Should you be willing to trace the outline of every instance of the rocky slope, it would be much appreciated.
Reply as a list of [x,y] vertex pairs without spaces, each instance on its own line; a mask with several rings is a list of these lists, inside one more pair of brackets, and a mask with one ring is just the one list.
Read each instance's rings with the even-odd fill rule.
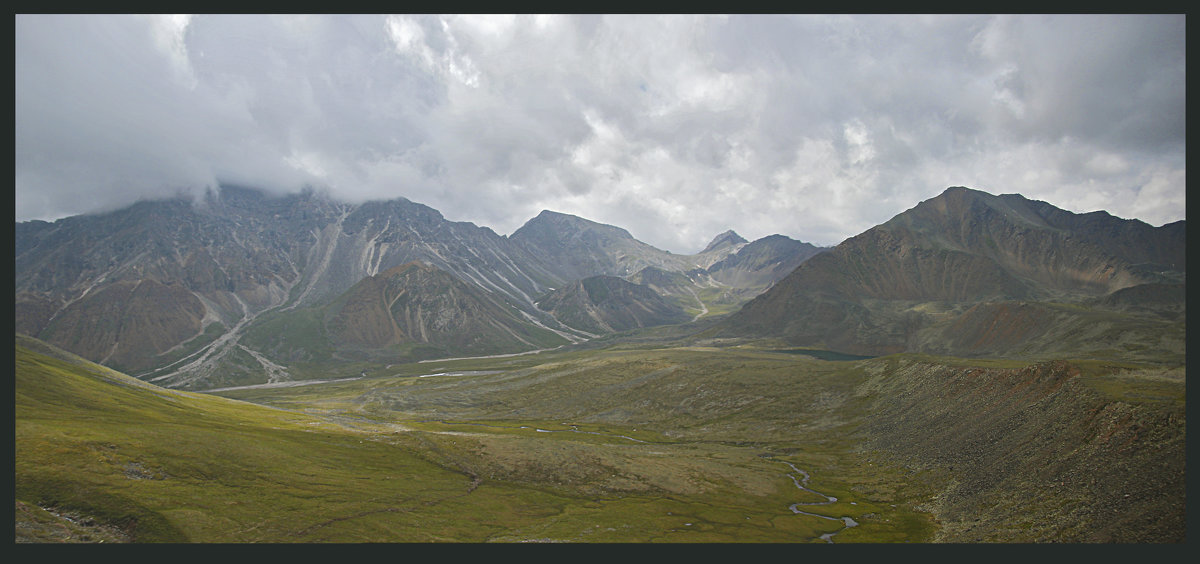
[[599,335],[638,328],[681,323],[689,321],[694,318],[677,305],[666,300],[648,286],[633,283],[618,277],[600,275],[586,278],[558,289],[539,300],[538,306],[569,326]]
[[568,340],[521,318],[517,309],[501,305],[482,291],[434,267],[414,261],[363,279],[323,309],[324,328],[336,350],[375,353],[396,345],[418,343],[443,350],[443,354],[482,354],[518,350],[527,350],[567,344]]
[[719,234],[702,250],[700,254],[709,253],[713,251],[728,247],[738,248],[750,242],[732,230],[728,230]]
[[52,223],[30,222],[18,226],[16,241],[16,329],[118,368],[136,371],[161,363],[187,341],[212,342],[204,330],[214,324],[231,328],[255,312],[284,303],[290,291],[313,266],[306,251],[319,241],[314,231],[336,213],[335,206],[309,193],[285,200],[261,197],[258,193],[230,188],[195,205],[182,200],[140,203],[108,214],[72,217]]

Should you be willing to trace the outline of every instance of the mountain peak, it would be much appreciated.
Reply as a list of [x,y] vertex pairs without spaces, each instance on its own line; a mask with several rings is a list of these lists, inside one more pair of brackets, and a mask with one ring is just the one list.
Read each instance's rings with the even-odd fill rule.
[[536,217],[545,219],[554,218],[574,218],[578,219],[578,217],[570,214],[565,213],[547,209],[543,209]]
[[515,239],[547,238],[556,239],[568,238],[576,234],[587,232],[601,234],[605,237],[619,239],[633,239],[632,235],[623,228],[597,222],[574,215],[548,210],[542,210],[537,216],[529,220],[509,237]]
[[708,252],[723,247],[748,243],[748,241],[732,230],[727,230],[714,238],[701,252]]

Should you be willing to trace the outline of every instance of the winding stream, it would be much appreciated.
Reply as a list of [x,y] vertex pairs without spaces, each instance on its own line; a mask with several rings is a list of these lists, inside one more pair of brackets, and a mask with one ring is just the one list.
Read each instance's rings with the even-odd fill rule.
[[[826,498],[823,502],[800,502],[792,504],[789,508],[793,513],[816,517],[824,519],[844,522],[844,527],[835,532],[823,534],[819,537],[829,543],[833,543],[833,536],[848,528],[858,526],[857,522],[852,517],[831,517],[803,511],[797,506],[820,505],[828,505],[837,501],[836,497],[824,494],[811,489],[806,486],[810,478],[809,474],[789,462],[779,461],[790,467],[796,473],[788,474],[797,488]],[[798,480],[797,475],[803,476]]]
[[[819,492],[807,487],[810,477],[807,472],[786,461],[779,461],[792,469],[793,473],[785,474],[791,479],[798,489],[823,497],[825,501],[811,502],[797,502],[790,505],[789,509],[795,514],[804,515],[834,521],[842,522],[844,526],[837,531],[821,534],[819,538],[833,545],[833,537],[846,529],[860,525],[851,517],[832,517],[804,511],[798,508],[802,506],[816,506],[829,505],[837,502],[838,498]],[[579,430],[576,425],[570,425],[571,429],[555,430],[550,430],[527,426],[520,426],[519,429],[532,429],[536,432],[544,433],[563,432],[569,432],[590,434],[621,438],[641,443],[648,443],[646,441],[623,435]],[[478,423],[453,423],[443,420],[426,420],[426,422],[437,422],[445,424],[457,424],[512,429],[512,427],[508,427]]]
[[[793,473],[785,474],[791,479],[798,489],[823,497],[825,501],[811,502],[797,502],[790,505],[789,509],[795,514],[804,515],[834,521],[842,522],[844,526],[836,531],[820,535],[819,538],[833,545],[833,537],[846,529],[860,525],[851,517],[832,517],[804,511],[798,508],[804,506],[816,506],[829,505],[837,502],[838,498],[814,490],[807,487],[810,477],[807,472],[786,461],[779,461],[792,469]],[[646,441],[623,435],[579,430],[576,425],[569,425],[571,429],[555,430],[550,430],[527,426],[520,426],[519,429],[532,429],[539,433],[569,432],[590,434],[621,438],[640,443],[648,443]],[[453,423],[443,420],[427,420],[424,422],[435,422],[447,424],[473,425],[498,428],[513,429],[509,427],[479,423]]]

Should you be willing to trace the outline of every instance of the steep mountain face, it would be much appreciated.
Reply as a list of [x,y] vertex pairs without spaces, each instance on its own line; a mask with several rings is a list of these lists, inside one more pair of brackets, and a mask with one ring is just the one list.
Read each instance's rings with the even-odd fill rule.
[[196,205],[180,200],[145,202],[109,214],[72,217],[54,223],[32,222],[19,226],[16,242],[16,325],[18,330],[113,366],[136,371],[161,362],[188,340],[212,341],[205,331],[213,323],[230,328],[258,311],[281,304],[309,265],[304,251],[317,241],[310,230],[325,223],[333,208],[326,202],[307,194],[284,200],[267,199],[260,194],[231,188]]
[[1016,195],[995,196],[966,188],[953,188],[807,261],[728,320],[727,333],[781,337],[791,343],[823,347],[859,354],[884,354],[906,350],[936,350],[952,354],[990,354],[1000,349],[993,344],[973,346],[960,340],[966,333],[956,334],[958,346],[946,347],[946,341],[931,335],[942,335],[951,327],[964,331],[975,323],[1000,324],[1008,333],[1024,335],[1008,345],[1037,339],[1051,329],[1043,324],[1052,317],[1059,323],[1078,323],[1082,314],[1058,311],[1054,316],[1011,315],[1021,308],[970,309],[978,303],[1082,302],[1142,284],[1178,284],[1184,280],[1184,222],[1156,228],[1137,221],[1119,219],[1100,212],[1080,216]]
[[311,295],[299,305],[319,304],[339,294],[363,277],[375,275],[392,267],[414,261],[421,261],[453,274],[460,279],[500,296],[516,306],[536,314],[532,298],[565,281],[552,272],[541,258],[533,255],[487,228],[464,222],[450,222],[434,209],[401,198],[396,200],[367,202],[346,213],[342,220],[325,228],[330,232],[327,245],[312,251],[326,265],[309,280]]
[[681,323],[692,320],[692,316],[676,305],[669,302],[647,286],[636,284],[617,277],[600,275],[583,279],[556,290],[538,301],[539,306],[570,326],[597,334],[617,332],[635,328]]
[[326,332],[337,350],[376,351],[395,345],[418,343],[457,353],[480,354],[517,350],[528,350],[569,343],[566,339],[522,319],[515,308],[502,306],[482,291],[437,268],[413,261],[363,279],[323,309]]
[[107,285],[65,311],[51,322],[42,333],[43,337],[87,357],[97,358],[113,367],[146,368],[145,359],[170,349],[200,333],[203,327],[205,305],[180,283],[163,284],[151,279],[123,280]]
[[1185,270],[1184,225],[1181,221],[1157,229],[1139,221],[1116,218],[1104,212],[1076,214],[1014,194],[996,196],[956,186],[891,220],[876,229],[892,232],[902,248],[917,246],[965,253],[983,258],[997,265],[1006,273],[1023,281],[1030,292],[1041,297],[1059,294],[1106,294],[1125,287],[1143,283],[1177,281]]

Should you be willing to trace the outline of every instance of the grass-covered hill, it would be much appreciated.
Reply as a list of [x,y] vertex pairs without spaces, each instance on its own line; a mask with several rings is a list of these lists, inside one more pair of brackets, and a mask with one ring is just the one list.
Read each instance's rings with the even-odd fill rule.
[[[312,416],[205,395],[162,389],[65,354],[47,355],[18,341],[16,349],[15,462],[18,542],[292,542],[389,538],[389,528],[421,529],[414,520],[438,524],[439,515],[458,519],[435,505],[470,491],[471,478],[420,456],[418,448],[387,439],[387,432],[363,434]],[[453,525],[423,533],[395,534],[395,540],[438,540],[438,534],[454,536]],[[347,514],[362,514],[351,531],[338,525]]]

